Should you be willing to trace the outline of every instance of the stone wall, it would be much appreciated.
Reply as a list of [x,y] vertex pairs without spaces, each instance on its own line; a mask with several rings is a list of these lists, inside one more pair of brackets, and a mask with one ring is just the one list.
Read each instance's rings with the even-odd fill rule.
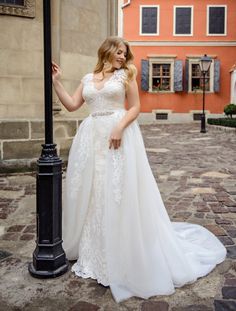
[[36,1],[36,13],[35,18],[29,18],[4,15],[0,15],[0,60],[1,58],[0,67],[0,117],[6,119],[14,119],[31,118],[37,115],[43,116],[43,94],[42,90],[43,86],[43,65],[42,42],[43,38],[42,17],[42,1]]
[[[20,121],[0,121],[0,155],[1,159],[0,166],[0,173],[5,172],[15,171],[15,170],[19,171],[27,169],[35,169],[36,160],[39,158],[42,148],[41,146],[44,142],[44,120],[22,120]],[[57,145],[58,154],[65,163],[67,161],[69,149],[71,145],[73,137],[74,137],[81,121],[77,119],[66,119],[54,120],[54,141]]]
[[[44,94],[43,85],[43,13],[42,0],[35,0],[35,18],[29,18],[5,15],[0,15],[0,90],[0,172],[7,167],[31,166],[39,156],[41,151],[41,143],[43,143]],[[63,74],[62,82],[69,94],[73,94],[83,76],[87,73],[92,71],[96,63],[96,55],[98,47],[107,36],[117,34],[117,1],[103,0],[52,0],[52,58],[61,66]],[[54,92],[53,97],[54,125],[54,133],[55,141],[58,145],[58,152],[66,159],[72,138],[81,120],[89,114],[86,105],[74,112],[68,112],[58,100]]]

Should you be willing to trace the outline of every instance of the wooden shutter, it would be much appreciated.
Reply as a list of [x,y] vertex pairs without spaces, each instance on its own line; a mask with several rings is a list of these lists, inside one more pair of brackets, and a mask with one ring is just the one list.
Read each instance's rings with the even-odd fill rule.
[[147,60],[142,59],[141,62],[141,89],[144,91],[148,91],[149,89],[149,61]]
[[185,88],[185,92],[187,92],[188,94],[189,88],[189,62],[188,58],[185,62],[185,82],[184,86]]
[[174,63],[174,91],[183,91],[183,65],[182,60],[176,60]]
[[219,92],[220,90],[220,60],[214,60],[214,92]]

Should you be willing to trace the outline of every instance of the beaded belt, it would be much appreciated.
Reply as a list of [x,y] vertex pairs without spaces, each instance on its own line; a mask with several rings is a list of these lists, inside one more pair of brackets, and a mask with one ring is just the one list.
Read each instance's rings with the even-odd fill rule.
[[103,116],[110,115],[114,113],[114,111],[97,111],[99,112],[95,112],[91,113],[91,116],[94,117],[99,116]]

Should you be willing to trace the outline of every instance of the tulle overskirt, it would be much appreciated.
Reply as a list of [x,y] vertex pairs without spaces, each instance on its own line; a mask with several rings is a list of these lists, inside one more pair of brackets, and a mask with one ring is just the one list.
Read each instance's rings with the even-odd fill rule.
[[122,139],[122,145],[118,150],[108,149],[108,140],[112,129],[125,114],[125,110],[120,109],[109,115],[99,116],[94,117],[91,115],[83,121],[74,138],[70,151],[67,172],[65,194],[63,202],[63,243],[68,259],[74,260],[79,258],[79,245],[82,229],[88,212],[94,175],[94,167],[96,159],[95,144],[100,144],[104,159],[104,187],[102,195],[104,196],[104,237],[105,257],[110,288],[115,299],[118,302],[133,296],[145,298],[156,295],[166,295],[174,293],[176,287],[180,287],[188,283],[193,283],[196,279],[209,273],[216,265],[224,260],[226,255],[226,250],[217,237],[200,225],[183,222],[171,222],[167,213],[147,158],[141,133],[137,121],[132,122],[125,130]]

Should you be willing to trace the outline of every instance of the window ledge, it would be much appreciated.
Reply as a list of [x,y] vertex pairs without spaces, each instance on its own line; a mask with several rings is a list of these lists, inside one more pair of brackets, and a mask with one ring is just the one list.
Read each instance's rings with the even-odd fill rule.
[[162,58],[177,58],[177,55],[169,54],[171,55],[165,54],[149,54],[148,53],[147,58],[159,58],[157,59]]
[[159,36],[159,33],[141,33],[138,35],[143,36]]
[[[188,59],[196,59],[194,58],[199,59],[204,55],[202,54],[194,54],[190,55],[192,54],[187,54],[186,57]],[[215,58],[217,58],[217,55],[209,54],[208,56],[214,59]]]
[[172,94],[176,92],[172,91],[147,91],[148,93],[153,94]]
[[[189,94],[201,94],[204,92],[201,90],[197,91],[188,91]],[[216,92],[213,91],[205,91],[205,94],[212,94]]]

